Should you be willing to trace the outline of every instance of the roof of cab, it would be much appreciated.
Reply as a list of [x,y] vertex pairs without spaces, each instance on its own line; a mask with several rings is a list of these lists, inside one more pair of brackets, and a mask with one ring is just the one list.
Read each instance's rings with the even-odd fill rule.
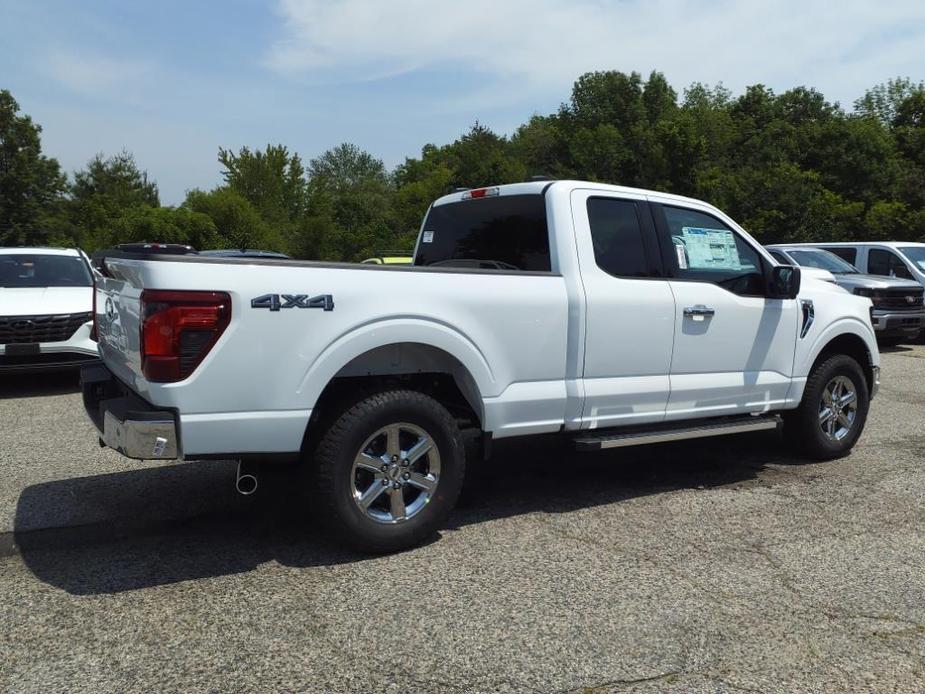
[[80,256],[80,251],[74,248],[46,247],[40,247],[0,247],[0,253],[10,255],[22,254],[37,255],[43,254],[48,255]]
[[464,196],[472,190],[478,190],[496,188],[498,196],[536,194],[541,194],[553,187],[564,187],[574,189],[588,189],[617,194],[624,193],[652,196],[683,202],[702,204],[708,204],[703,201],[664,192],[595,182],[576,180],[542,180],[510,184],[483,186],[475,189],[458,190],[443,196],[436,200],[432,205],[437,206],[472,199]]
[[877,245],[891,248],[914,247],[925,247],[925,242],[913,241],[882,241],[876,240],[874,241],[827,242],[808,242],[789,244],[796,248],[817,247],[847,247],[870,246]]

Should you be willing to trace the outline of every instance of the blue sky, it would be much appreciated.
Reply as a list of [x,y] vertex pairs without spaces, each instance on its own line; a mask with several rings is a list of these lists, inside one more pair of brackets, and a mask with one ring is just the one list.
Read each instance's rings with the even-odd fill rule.
[[890,2],[799,0],[728,2],[715,0],[468,0],[464,3],[429,0],[232,0],[226,2],[0,0],[0,88],[9,88],[24,110],[43,126],[43,148],[69,171],[82,167],[92,155],[128,149],[158,183],[164,204],[178,204],[191,187],[209,188],[221,180],[216,150],[281,142],[308,159],[343,141],[356,143],[393,166],[418,153],[425,143],[449,143],[477,120],[507,135],[534,113],[549,113],[568,97],[573,79],[588,69],[661,70],[679,92],[693,81],[722,82],[737,93],[746,85],[761,82],[779,91],[805,83],[848,107],[868,87],[897,75],[925,80],[925,1],[894,0]]

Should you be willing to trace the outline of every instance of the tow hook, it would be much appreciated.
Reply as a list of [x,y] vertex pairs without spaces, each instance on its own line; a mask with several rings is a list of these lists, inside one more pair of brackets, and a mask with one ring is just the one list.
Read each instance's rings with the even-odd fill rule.
[[255,466],[244,461],[238,461],[236,476],[236,489],[241,495],[248,496],[256,492],[258,485],[257,470]]

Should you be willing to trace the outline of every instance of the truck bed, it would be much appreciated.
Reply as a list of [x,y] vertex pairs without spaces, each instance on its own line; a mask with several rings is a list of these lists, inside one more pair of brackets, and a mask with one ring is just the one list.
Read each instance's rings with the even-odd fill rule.
[[[568,303],[564,279],[555,273],[440,267],[400,267],[274,259],[240,259],[192,256],[153,256],[114,252],[104,255],[105,276],[98,281],[96,300],[101,355],[108,368],[128,388],[154,406],[179,412],[183,456],[215,452],[216,440],[228,454],[298,451],[310,413],[325,386],[335,376],[357,375],[351,370],[363,354],[398,367],[411,355],[419,364],[438,357],[457,362],[461,373],[471,374],[470,388],[484,404],[482,415],[497,437],[559,430],[565,418]],[[154,383],[143,375],[140,336],[141,293],[146,290],[226,292],[231,298],[230,323],[191,376],[175,383]],[[331,296],[331,311],[309,305],[313,298]],[[305,297],[294,303],[281,300],[274,311],[272,297]]]

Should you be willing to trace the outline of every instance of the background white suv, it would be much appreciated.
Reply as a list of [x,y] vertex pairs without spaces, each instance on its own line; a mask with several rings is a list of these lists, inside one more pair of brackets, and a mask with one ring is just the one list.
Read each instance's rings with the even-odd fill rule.
[[26,371],[65,368],[75,366],[98,357],[97,344],[91,339],[92,317],[93,275],[87,256],[79,249],[39,248],[0,248],[0,371]]

